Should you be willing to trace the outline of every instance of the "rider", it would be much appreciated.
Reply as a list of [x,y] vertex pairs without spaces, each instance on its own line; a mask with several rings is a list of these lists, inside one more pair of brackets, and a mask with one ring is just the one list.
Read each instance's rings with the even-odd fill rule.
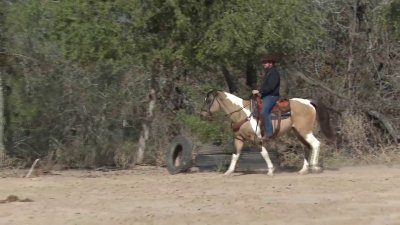
[[265,70],[265,72],[260,90],[253,90],[252,93],[253,95],[260,94],[263,101],[262,112],[264,121],[264,125],[266,133],[263,139],[267,139],[272,137],[273,133],[273,129],[272,122],[270,116],[270,112],[272,108],[275,104],[279,97],[280,79],[280,75],[278,71],[275,66],[276,60],[273,56],[266,56],[261,59],[261,62]]

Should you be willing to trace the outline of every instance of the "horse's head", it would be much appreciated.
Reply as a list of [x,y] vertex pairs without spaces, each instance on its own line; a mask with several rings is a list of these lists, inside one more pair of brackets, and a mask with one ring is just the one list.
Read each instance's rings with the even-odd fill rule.
[[201,109],[200,116],[203,119],[211,119],[212,114],[220,110],[220,104],[218,98],[219,93],[217,90],[213,90],[209,92],[208,92],[203,105]]

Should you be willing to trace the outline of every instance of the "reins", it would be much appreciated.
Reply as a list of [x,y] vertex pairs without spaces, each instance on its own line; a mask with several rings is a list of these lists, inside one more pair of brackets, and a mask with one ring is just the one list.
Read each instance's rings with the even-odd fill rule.
[[[230,116],[234,113],[241,111],[250,105],[250,103],[236,110],[226,114],[225,116],[230,118]],[[246,117],[248,116],[245,117],[250,118],[251,117],[251,113],[250,116]]]
[[[246,108],[247,107],[252,103],[250,101],[249,104],[246,105],[241,107],[238,109],[229,113],[226,113],[225,116],[226,117],[230,118],[234,113],[239,112]],[[207,111],[203,110],[201,110],[211,114],[210,109],[213,104],[215,100],[217,101],[220,107],[221,107],[221,104],[217,98],[218,93],[217,95],[214,95],[214,97],[210,105],[210,106]],[[250,116],[247,117],[247,119],[251,117],[251,113]]]
[[[243,124],[250,120],[250,118],[254,115],[251,112],[249,116],[246,115],[246,118],[238,122],[231,122],[231,127],[233,131],[234,132],[238,131]],[[216,100],[220,107],[222,105],[220,101],[217,97],[218,97],[218,93],[214,95],[212,100],[210,104],[208,104],[208,106],[206,110],[204,109],[206,105],[203,106],[201,111],[206,112],[211,115],[212,113],[209,111]],[[247,107],[250,106],[251,109],[252,102],[253,101],[249,100],[249,103],[241,107],[240,108],[228,113],[225,113],[225,117],[230,118],[233,114],[241,111]],[[247,142],[246,141],[243,137],[243,139],[236,137],[234,138],[237,139],[243,142]],[[251,142],[254,144],[258,143],[257,142],[254,138]],[[257,120],[257,124],[256,129],[258,129],[258,118]],[[260,113],[261,112],[257,113],[260,114]]]
[[[231,127],[233,131],[234,132],[238,131],[243,124],[250,120],[250,118],[254,115],[251,112],[249,116],[246,115],[246,118],[238,122],[231,122]],[[217,101],[217,102],[221,108],[221,104],[220,101],[217,97],[218,94],[216,94],[215,96],[214,94],[212,101],[207,108],[207,110],[204,109],[205,105],[202,107],[202,111],[211,114],[210,110],[215,101]],[[247,107],[252,105],[252,101],[250,99],[249,103],[241,107],[240,108],[228,113],[225,113],[225,117],[230,118],[233,114],[241,111]],[[246,140],[235,137],[235,139],[237,139],[243,142],[246,142]],[[256,142],[254,138],[252,141],[253,144],[256,144]],[[256,130],[258,127],[258,119],[257,121],[257,125]]]

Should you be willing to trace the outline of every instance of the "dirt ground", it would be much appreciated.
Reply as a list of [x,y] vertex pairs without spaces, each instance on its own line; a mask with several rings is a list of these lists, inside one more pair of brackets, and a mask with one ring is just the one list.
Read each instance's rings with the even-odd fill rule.
[[309,225],[318,224],[362,225],[371,224],[400,224],[400,165],[388,166],[375,166],[349,167],[334,170],[327,170],[320,174],[299,175],[294,172],[277,172],[273,178],[263,173],[236,173],[231,177],[224,177],[219,172],[194,172],[170,176],[165,168],[140,167],[130,170],[104,172],[98,171],[56,171],[51,174],[30,178],[21,178],[23,171],[0,171],[0,225],[11,225],[15,224],[28,225],[50,224],[55,225],[77,224],[82,225],[147,224],[217,224],[221,225],[228,224],[305,224]]

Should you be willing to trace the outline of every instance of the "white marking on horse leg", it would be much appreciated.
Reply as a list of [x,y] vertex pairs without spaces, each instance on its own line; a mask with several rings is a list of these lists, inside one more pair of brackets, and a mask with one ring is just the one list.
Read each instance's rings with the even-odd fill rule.
[[271,176],[273,175],[274,171],[274,167],[271,160],[270,159],[269,154],[268,156],[268,152],[264,146],[262,146],[262,149],[261,154],[265,160],[267,164],[268,168],[268,175]]
[[311,169],[316,172],[318,172],[322,169],[318,166],[319,153],[320,149],[320,142],[315,137],[312,133],[311,133],[307,135],[305,139],[310,145],[312,149],[312,152],[310,161],[311,165]]
[[309,165],[309,164],[306,158],[304,158],[304,163],[302,168],[299,172],[299,174],[304,175],[302,174],[306,174],[308,173]]
[[224,175],[228,176],[226,175],[230,175],[234,172],[236,165],[236,164],[240,155],[241,154],[232,154],[232,157],[231,162],[229,168],[224,174]]
[[251,117],[250,120],[250,124],[252,128],[252,129],[257,137],[261,139],[262,137],[261,133],[261,129],[260,125],[255,118]]

